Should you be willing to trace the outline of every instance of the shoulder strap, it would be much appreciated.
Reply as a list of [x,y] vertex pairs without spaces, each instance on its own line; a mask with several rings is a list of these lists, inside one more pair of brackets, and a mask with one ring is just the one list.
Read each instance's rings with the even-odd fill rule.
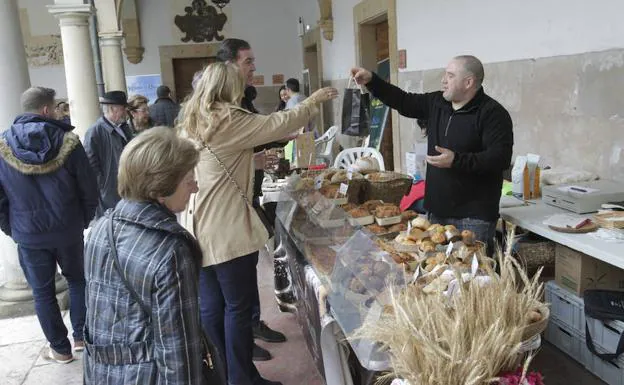
[[111,254],[113,258],[113,264],[126,288],[127,288],[133,298],[141,307],[145,313],[149,316],[151,316],[151,312],[143,302],[138,294],[135,290],[130,284],[124,274],[119,261],[114,240],[113,221],[112,214],[108,219],[108,240],[111,251]]
[[247,205],[251,206],[251,204],[246,194],[245,194],[240,186],[233,177],[231,173],[224,164],[210,147],[209,145],[205,144],[203,145],[207,150],[214,158],[218,163],[225,173],[230,182],[233,184],[240,195]]

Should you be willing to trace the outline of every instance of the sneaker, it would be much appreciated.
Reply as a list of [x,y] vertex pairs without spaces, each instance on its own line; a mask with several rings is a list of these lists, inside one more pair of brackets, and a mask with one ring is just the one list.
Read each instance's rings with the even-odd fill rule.
[[252,357],[254,361],[267,361],[272,359],[272,354],[271,356],[270,352],[254,343],[253,350],[253,357]]
[[74,343],[74,351],[76,352],[80,352],[84,351],[85,347],[84,341],[82,340],[75,340]]
[[49,347],[45,347],[41,353],[41,357],[46,360],[55,362],[61,364],[68,364],[74,360],[73,354],[61,354],[55,351],[51,347],[47,346]]
[[262,340],[266,342],[274,343],[278,343],[285,342],[286,338],[284,334],[280,332],[273,330],[268,327],[264,321],[260,321],[258,325],[253,327],[253,333],[255,338]]

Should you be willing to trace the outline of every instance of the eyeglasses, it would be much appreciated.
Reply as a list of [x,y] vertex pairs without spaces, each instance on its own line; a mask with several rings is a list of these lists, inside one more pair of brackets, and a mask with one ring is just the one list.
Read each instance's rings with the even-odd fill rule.
[[135,112],[148,113],[149,113],[149,108],[140,108],[142,109],[138,109],[134,110]]

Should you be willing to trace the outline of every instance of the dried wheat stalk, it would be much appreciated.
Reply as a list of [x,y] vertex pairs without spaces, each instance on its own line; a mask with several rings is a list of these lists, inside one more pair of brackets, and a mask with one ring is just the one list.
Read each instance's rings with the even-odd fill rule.
[[[539,280],[540,272],[530,279],[515,259],[511,257],[511,246],[514,234],[513,228],[508,235],[508,248],[504,252],[497,250],[501,276],[492,275],[492,284],[482,287],[473,282],[464,285],[459,296],[450,299],[441,294],[425,295],[415,286],[389,289],[394,312],[384,315],[379,321],[365,324],[351,338],[381,341],[389,353],[393,370],[388,376],[396,376],[408,380],[411,385],[482,385],[496,382],[496,375],[505,370],[515,370],[520,363],[519,349],[522,342],[523,330],[527,324],[526,315],[540,303],[543,287]],[[525,372],[530,361],[530,357],[524,363]]]

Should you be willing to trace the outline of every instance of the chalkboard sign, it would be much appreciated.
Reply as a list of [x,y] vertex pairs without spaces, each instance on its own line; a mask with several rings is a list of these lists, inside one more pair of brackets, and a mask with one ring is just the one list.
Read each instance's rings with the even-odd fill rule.
[[374,98],[371,102],[371,107],[370,114],[371,118],[370,131],[369,147],[379,150],[383,136],[384,129],[387,124],[388,115],[389,111],[389,107],[384,104],[378,99]]

